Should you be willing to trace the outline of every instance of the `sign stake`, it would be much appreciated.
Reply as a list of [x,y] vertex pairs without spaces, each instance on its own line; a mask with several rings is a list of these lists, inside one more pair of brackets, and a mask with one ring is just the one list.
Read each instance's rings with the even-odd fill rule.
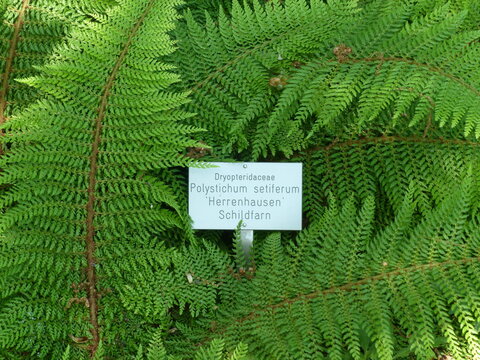
[[246,230],[242,229],[241,231],[240,229],[240,239],[244,253],[246,261],[248,262],[250,257],[250,253],[253,243],[253,235],[254,231],[252,230]]

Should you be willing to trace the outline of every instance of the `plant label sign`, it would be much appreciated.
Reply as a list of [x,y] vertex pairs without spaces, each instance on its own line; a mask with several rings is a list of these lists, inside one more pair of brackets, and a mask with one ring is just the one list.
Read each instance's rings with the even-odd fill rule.
[[193,220],[193,229],[235,229],[241,220],[244,229],[255,230],[300,230],[302,222],[302,163],[229,163],[213,162],[208,164],[216,166],[211,168],[189,168],[189,214]]

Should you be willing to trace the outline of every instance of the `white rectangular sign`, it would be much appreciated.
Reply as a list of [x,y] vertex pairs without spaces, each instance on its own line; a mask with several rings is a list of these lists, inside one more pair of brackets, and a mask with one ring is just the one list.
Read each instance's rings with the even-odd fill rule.
[[189,168],[189,214],[193,220],[193,229],[235,229],[241,219],[244,229],[259,230],[300,230],[302,223],[302,163],[228,163],[212,162],[211,164],[219,167],[202,169],[194,168]]

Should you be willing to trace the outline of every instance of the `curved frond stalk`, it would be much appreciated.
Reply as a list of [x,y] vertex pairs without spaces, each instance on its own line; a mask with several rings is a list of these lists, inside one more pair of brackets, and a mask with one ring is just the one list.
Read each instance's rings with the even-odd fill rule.
[[[175,0],[142,0],[133,2],[125,0],[108,12],[108,16],[84,30],[74,30],[67,45],[59,48],[53,62],[41,68],[44,75],[22,80],[49,95],[3,126],[9,131],[13,149],[2,161],[3,175],[0,183],[14,185],[1,199],[0,205],[6,209],[0,220],[0,228],[4,237],[0,245],[0,268],[2,273],[0,295],[4,306],[0,314],[0,347],[35,353],[41,358],[58,358],[71,337],[81,340],[93,358],[101,341],[106,356],[112,352],[118,356],[117,341],[122,341],[122,349],[128,354],[138,335],[135,329],[146,323],[140,318],[121,313],[117,291],[143,273],[139,270],[150,263],[161,262],[167,251],[162,238],[155,238],[158,233],[166,237],[170,228],[189,228],[183,214],[179,214],[176,197],[167,185],[147,173],[152,170],[191,164],[195,162],[181,154],[188,148],[200,145],[189,137],[196,129],[179,123],[191,115],[177,108],[187,102],[187,94],[171,92],[168,88],[179,78],[162,59],[174,51],[173,41],[167,36],[177,18],[175,7],[180,3]],[[125,345],[125,337],[132,339]]]
[[[369,197],[377,198],[377,206],[381,207],[379,214],[387,215],[389,206],[395,213],[401,208],[405,194],[413,186],[413,192],[418,203],[419,210],[423,213],[427,213],[450,195],[451,189],[459,186],[469,168],[473,169],[475,199],[479,196],[479,180],[477,175],[480,164],[480,143],[460,140],[437,138],[384,136],[356,140],[339,141],[326,146],[312,148],[304,155],[300,157],[305,164],[305,192],[304,211],[309,219],[316,219],[320,215],[329,195],[332,195],[341,202],[348,200],[352,193],[361,201]],[[294,157],[294,161],[299,161],[299,157]]]

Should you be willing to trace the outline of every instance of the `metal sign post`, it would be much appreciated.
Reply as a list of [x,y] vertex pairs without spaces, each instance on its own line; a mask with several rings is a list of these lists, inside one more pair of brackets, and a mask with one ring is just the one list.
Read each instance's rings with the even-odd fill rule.
[[253,243],[253,230],[240,230],[240,239],[245,258],[247,263],[250,257],[250,253]]

